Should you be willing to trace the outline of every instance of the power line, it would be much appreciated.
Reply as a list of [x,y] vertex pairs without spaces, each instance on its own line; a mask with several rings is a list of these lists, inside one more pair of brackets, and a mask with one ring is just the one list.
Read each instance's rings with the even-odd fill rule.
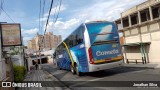
[[4,12],[11,21],[15,23],[15,22],[9,15],[3,8],[4,0],[1,0],[1,4],[0,11],[1,9],[0,14],[1,16],[2,10]]
[[61,5],[62,1],[63,0],[60,0],[59,10],[58,10],[56,19],[55,19],[54,23],[56,23],[58,18]]
[[1,2],[0,6],[1,4],[0,9],[1,7],[0,12],[0,16],[2,11],[1,8],[2,10],[3,6],[4,0],[1,0]]
[[53,18],[53,22],[56,17],[56,13],[59,2],[57,2],[55,9],[54,15]]
[[11,18],[11,21],[15,23],[15,21],[8,15],[10,14],[6,14],[8,13],[2,8],[0,9],[4,11],[2,12],[6,12],[5,13],[10,20]]
[[41,28],[40,18],[41,20],[41,0],[40,1],[40,6],[39,17],[39,31],[41,31],[40,28],[41,30],[40,26]]
[[[42,18],[44,18],[44,14],[45,4],[45,0],[43,0],[43,7],[42,14]],[[42,22],[41,27],[41,34],[42,32],[43,24],[43,20]]]
[[[50,15],[52,9],[53,3],[54,0],[52,0],[51,3],[49,12],[47,20],[45,27],[44,35],[42,39],[42,43],[43,43],[45,34],[46,32],[49,19]],[[57,14],[56,18],[54,22],[55,24],[58,18],[61,5],[62,1],[63,0],[60,0],[60,2]]]
[[49,13],[47,19],[47,21],[45,27],[44,35],[45,35],[47,28],[48,23],[51,11],[53,3],[54,0],[52,0],[51,3]]
[[44,35],[42,39],[42,43],[43,45],[44,37],[46,32],[49,19],[51,11],[53,4],[54,0],[52,0],[51,3],[48,16],[47,19],[47,21],[45,27]]
[[[59,7],[58,7],[58,1],[55,9],[55,12],[54,11],[53,26],[56,23],[59,16],[60,8],[61,8],[61,3],[62,3],[62,0],[60,0]],[[58,7],[58,11],[57,11],[57,7]],[[57,13],[57,16],[56,13]],[[56,11],[57,11],[57,12]]]

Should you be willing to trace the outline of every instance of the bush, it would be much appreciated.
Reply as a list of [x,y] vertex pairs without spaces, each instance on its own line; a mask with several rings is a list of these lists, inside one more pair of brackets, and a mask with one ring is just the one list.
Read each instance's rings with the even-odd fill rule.
[[26,74],[26,68],[23,66],[19,66],[15,65],[13,66],[14,74],[14,81],[17,82],[22,82],[25,74]]

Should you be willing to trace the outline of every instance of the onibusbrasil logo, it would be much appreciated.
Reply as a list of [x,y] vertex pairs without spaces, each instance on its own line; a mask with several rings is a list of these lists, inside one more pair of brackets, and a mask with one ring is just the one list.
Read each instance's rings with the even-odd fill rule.
[[2,82],[2,87],[42,87],[41,83],[37,83],[31,82],[33,83],[27,82],[28,83],[24,82],[26,83],[22,83],[8,82]]

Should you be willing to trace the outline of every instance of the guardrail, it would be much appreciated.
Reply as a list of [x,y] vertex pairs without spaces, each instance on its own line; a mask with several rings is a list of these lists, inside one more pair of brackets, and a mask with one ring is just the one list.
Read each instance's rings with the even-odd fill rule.
[[131,63],[137,63],[135,64],[141,63],[146,64],[147,62],[146,63],[146,58],[144,57],[141,58],[143,59],[126,59],[128,64]]

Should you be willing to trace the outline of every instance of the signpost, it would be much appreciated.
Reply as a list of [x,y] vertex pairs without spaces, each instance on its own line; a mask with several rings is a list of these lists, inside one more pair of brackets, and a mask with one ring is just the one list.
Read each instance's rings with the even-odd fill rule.
[[11,24],[5,23],[0,25],[1,27],[1,31],[2,41],[2,45],[3,47],[12,46],[21,46],[22,44],[21,35],[20,24]]

